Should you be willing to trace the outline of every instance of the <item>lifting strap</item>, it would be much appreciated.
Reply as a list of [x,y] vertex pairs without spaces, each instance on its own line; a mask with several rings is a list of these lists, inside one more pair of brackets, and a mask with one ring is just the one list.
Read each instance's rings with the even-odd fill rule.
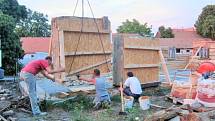
[[[71,75],[70,72],[71,74],[71,70],[73,66],[75,59],[78,49],[79,44],[81,39],[81,36],[83,32],[83,28],[84,12],[84,0],[82,0],[82,10],[81,25],[81,29],[78,39],[77,43],[73,57],[73,58],[70,64],[69,68],[69,72],[67,76],[67,77]],[[95,17],[91,6],[89,0],[87,0],[87,2],[89,6],[94,22],[96,26],[99,37],[98,43],[100,40],[100,42],[102,49],[102,50],[104,54],[107,67],[108,71],[109,72],[110,72],[109,65],[108,67],[108,62],[109,62],[106,56],[106,55],[103,42],[102,41],[101,36],[98,25],[96,21],[96,18]],[[74,16],[76,11],[79,0],[77,0],[76,3],[73,13],[73,17]]]

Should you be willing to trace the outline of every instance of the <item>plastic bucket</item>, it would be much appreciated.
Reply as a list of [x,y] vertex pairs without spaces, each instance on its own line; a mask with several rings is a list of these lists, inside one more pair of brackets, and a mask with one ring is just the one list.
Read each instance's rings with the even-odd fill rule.
[[139,99],[139,103],[142,110],[148,110],[150,107],[150,101],[148,96],[141,96]]
[[132,96],[128,96],[124,97],[124,104],[126,109],[131,109],[133,105],[134,99]]

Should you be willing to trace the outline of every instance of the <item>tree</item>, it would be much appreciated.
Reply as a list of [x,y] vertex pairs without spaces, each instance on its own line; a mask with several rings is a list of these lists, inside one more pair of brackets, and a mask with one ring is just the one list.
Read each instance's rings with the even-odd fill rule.
[[26,8],[25,6],[21,5],[18,4],[17,0],[0,0],[0,11],[4,14],[6,14],[12,16],[15,20],[17,22],[21,20],[22,19],[27,17],[27,13]]
[[15,69],[17,60],[23,56],[24,51],[22,50],[20,41],[18,36],[14,31],[16,25],[15,21],[17,21],[12,17],[8,15],[4,14],[1,11],[0,14],[0,38],[1,42],[2,56],[2,68],[5,69],[5,74],[8,75],[14,74],[16,71]]
[[148,27],[147,23],[142,24],[140,23],[135,19],[132,20],[134,21],[129,21],[127,18],[126,22],[122,22],[122,25],[118,27],[117,32],[120,33],[134,33],[139,34],[143,36],[153,36],[152,32],[150,27]]
[[[7,75],[10,75],[15,74],[16,71],[16,63],[18,59],[22,58],[24,52],[22,49],[19,37],[15,32],[15,28],[17,23],[18,22],[22,19],[23,19],[27,17],[27,14],[26,7],[18,4],[17,0],[0,0],[0,38],[1,42],[2,58],[2,67],[5,71],[6,76]],[[18,67],[20,67],[19,63],[17,66]]]
[[174,33],[173,35],[172,30],[169,26],[167,29],[163,26],[160,26],[159,28],[160,38],[174,38]]
[[203,8],[202,12],[199,16],[197,22],[196,20],[195,26],[197,30],[197,33],[204,37],[208,37],[214,39],[215,39],[214,35],[215,29],[215,25],[213,24],[215,24],[214,20],[215,14],[215,5],[207,5],[207,6]]
[[208,16],[207,16],[202,25],[202,35],[206,37],[211,37],[209,38],[215,39],[215,16],[210,15]]
[[51,28],[49,24],[48,25],[48,20],[47,18],[48,16],[38,12],[34,11],[34,12],[29,9],[28,10],[28,14],[27,18],[20,21],[17,26],[16,31],[20,37],[46,37],[50,36],[51,32],[50,34],[50,28]]

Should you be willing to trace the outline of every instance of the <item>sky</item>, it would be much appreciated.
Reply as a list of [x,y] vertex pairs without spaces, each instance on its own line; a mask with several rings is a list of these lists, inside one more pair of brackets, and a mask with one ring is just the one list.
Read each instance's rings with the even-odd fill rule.
[[[90,3],[93,10],[94,15],[99,18],[107,15],[111,22],[112,32],[116,32],[117,27],[121,25],[121,23],[127,19],[131,20],[136,19],[141,23],[146,23],[151,26],[154,33],[157,31],[159,26],[164,25],[165,27],[180,28],[184,28],[193,27],[198,16],[201,12],[203,7],[210,4],[215,4],[215,0],[89,0]],[[48,15],[50,21],[52,17],[65,16],[72,16],[74,11],[75,5],[77,0],[18,0],[19,4],[24,5],[28,8],[32,9],[32,10],[41,12]],[[84,0],[84,13],[86,17],[92,17],[87,0]],[[81,0],[79,0],[79,4],[77,5],[77,9],[74,16],[81,16]]]

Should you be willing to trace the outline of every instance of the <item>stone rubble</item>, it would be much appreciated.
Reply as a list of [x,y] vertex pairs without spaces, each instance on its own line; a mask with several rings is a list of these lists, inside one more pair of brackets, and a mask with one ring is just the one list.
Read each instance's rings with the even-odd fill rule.
[[6,111],[2,113],[4,117],[5,116],[13,116],[15,114],[13,110],[8,110],[10,111]]
[[0,87],[0,101],[9,100],[13,99],[12,91],[8,89],[3,89],[5,88]]

